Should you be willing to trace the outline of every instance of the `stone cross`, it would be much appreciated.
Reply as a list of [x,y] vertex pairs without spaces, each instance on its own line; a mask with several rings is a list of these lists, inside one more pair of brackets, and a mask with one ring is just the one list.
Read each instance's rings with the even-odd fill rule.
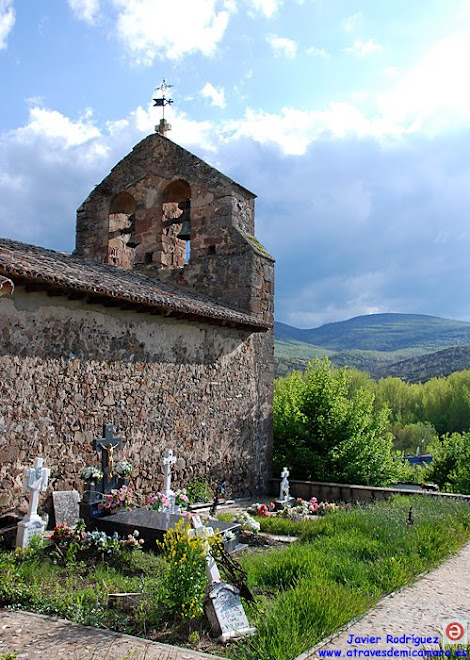
[[50,473],[49,469],[43,467],[43,458],[35,458],[34,467],[25,469],[24,482],[25,491],[29,496],[28,513],[18,525],[16,546],[22,548],[27,548],[33,535],[42,532],[46,526],[46,521],[41,518],[37,512],[40,492],[46,490]]
[[108,423],[103,426],[103,437],[94,439],[94,450],[101,450],[102,454],[101,456],[103,477],[102,486],[102,493],[109,491],[113,485],[112,483],[114,464],[114,449],[121,447],[121,438],[113,436],[117,428],[113,424]]
[[290,474],[289,470],[285,466],[281,473],[280,496],[280,501],[288,501],[290,496],[289,495],[289,483],[288,478]]
[[205,527],[201,520],[200,516],[194,515],[191,519],[194,529],[190,530],[190,534],[206,540],[204,544],[204,549],[206,557],[206,575],[210,586],[217,582],[221,582],[221,577],[215,560],[210,553],[210,546],[207,539],[214,536],[214,529],[211,527]]
[[161,461],[164,468],[164,482],[163,493],[169,497],[173,497],[173,492],[171,489],[171,465],[175,463],[177,459],[173,453],[173,449],[167,448],[163,457]]

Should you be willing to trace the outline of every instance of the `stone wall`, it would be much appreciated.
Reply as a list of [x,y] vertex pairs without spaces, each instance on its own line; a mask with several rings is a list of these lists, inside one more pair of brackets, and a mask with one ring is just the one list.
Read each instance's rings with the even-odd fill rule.
[[[470,502],[470,495],[436,492],[429,490],[417,490],[388,487],[377,487],[348,484],[342,484],[330,482],[320,482],[296,480],[289,480],[290,488],[290,495],[307,500],[316,497],[320,501],[354,503],[369,503],[381,500],[385,500],[396,495],[422,495],[433,497],[454,498]],[[270,494],[274,497],[279,497],[281,479],[273,478],[270,482]]]
[[271,456],[272,418],[273,332],[257,333],[92,305],[62,297],[51,298],[42,293],[28,293],[18,286],[12,298],[0,298],[0,501],[5,507],[23,503],[23,470],[38,456],[44,456],[46,466],[51,468],[50,489],[82,488],[77,474],[85,464],[99,464],[99,457],[92,447],[93,437],[101,437],[104,422],[113,422],[123,440],[122,458],[130,458],[135,466],[133,485],[142,496],[158,490],[162,485],[161,455],[166,445],[173,448],[178,456],[175,471],[175,486],[182,486],[194,475],[206,475],[216,481],[225,480],[233,494],[239,495],[261,491],[267,486]]

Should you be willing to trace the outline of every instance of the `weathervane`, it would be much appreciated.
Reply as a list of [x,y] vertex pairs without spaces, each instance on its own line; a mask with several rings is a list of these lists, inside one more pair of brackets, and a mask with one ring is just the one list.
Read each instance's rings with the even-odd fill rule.
[[155,92],[160,89],[161,96],[153,99],[155,103],[154,102],[154,107],[162,107],[162,118],[158,126],[155,126],[155,131],[164,136],[167,131],[171,130],[171,125],[165,120],[164,113],[165,106],[173,103],[173,99],[167,99],[166,94],[167,90],[174,86],[167,84],[165,78],[163,78],[162,84],[158,87],[155,88]]

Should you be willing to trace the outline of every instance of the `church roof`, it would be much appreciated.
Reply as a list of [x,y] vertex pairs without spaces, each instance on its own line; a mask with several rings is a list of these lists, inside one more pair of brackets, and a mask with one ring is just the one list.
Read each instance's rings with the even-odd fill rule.
[[45,290],[52,295],[65,295],[75,299],[84,298],[87,302],[118,306],[145,312],[195,320],[233,327],[238,327],[255,331],[264,331],[270,326],[261,319],[227,307],[208,297],[180,288],[171,286],[160,280],[151,278],[137,272],[120,269],[115,266],[92,261],[36,246],[7,239],[0,239],[0,275],[11,279],[17,284],[24,284],[31,289]]

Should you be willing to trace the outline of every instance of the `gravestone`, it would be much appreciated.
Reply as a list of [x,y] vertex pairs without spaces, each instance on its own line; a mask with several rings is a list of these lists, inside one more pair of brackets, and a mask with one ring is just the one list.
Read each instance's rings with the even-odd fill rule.
[[120,485],[126,480],[117,479],[114,473],[114,453],[116,449],[121,447],[121,438],[115,437],[116,427],[110,423],[106,423],[103,427],[103,438],[94,438],[93,445],[94,449],[101,452],[101,470],[104,476],[97,484],[93,483],[87,483],[80,506],[80,517],[84,519],[87,524],[92,520],[97,518],[103,515],[103,511],[98,507],[103,500],[103,495],[109,493]]
[[52,494],[53,507],[55,522],[55,526],[59,525],[66,524],[70,527],[74,527],[78,522],[80,515],[79,510],[80,496],[77,490],[73,490],[71,491],[54,491]]
[[290,487],[288,478],[290,473],[287,467],[284,467],[281,473],[280,493],[279,497],[275,502],[276,509],[281,509],[291,505],[295,500],[290,495]]
[[164,469],[164,486],[162,492],[165,496],[166,495],[170,503],[170,513],[176,513],[175,498],[175,494],[171,487],[171,466],[175,463],[177,459],[175,455],[173,454],[173,450],[169,448],[165,448],[165,453],[161,461]]
[[103,438],[94,438],[94,449],[101,452],[101,458],[103,477],[100,490],[101,493],[108,493],[117,486],[116,478],[113,473],[114,467],[114,450],[121,447],[121,438],[115,437],[116,427],[110,423],[105,423],[103,429]]
[[[204,609],[211,626],[212,635],[221,643],[225,643],[231,639],[255,633],[257,629],[250,626],[240,599],[239,590],[232,585],[222,580],[215,560],[210,551],[210,544],[206,541],[204,548],[206,555],[206,573],[208,581],[208,592],[204,600]],[[192,533],[202,539],[208,539],[214,536],[214,528],[204,526],[199,516],[192,516],[192,522],[194,529]]]
[[[128,510],[123,509],[110,515],[101,516],[90,521],[90,526],[111,535],[116,532],[121,536],[126,536],[137,530],[140,538],[144,541],[143,549],[156,549],[156,541],[163,541],[166,532],[180,521],[188,518],[180,514],[173,514],[169,512],[157,511],[139,508]],[[240,524],[238,523],[213,520],[211,522],[214,528],[223,536],[225,532],[232,532],[226,536],[233,537],[224,542],[224,547],[227,552],[232,552],[237,549]]]
[[256,628],[250,626],[239,595],[239,590],[235,587],[225,582],[221,582],[213,584],[204,601],[204,609],[211,626],[212,635],[216,637],[218,642],[225,643],[231,639],[238,638],[247,635],[252,635],[256,633]]
[[34,467],[25,469],[24,482],[25,491],[29,496],[28,511],[23,520],[18,523],[17,533],[16,546],[23,549],[27,547],[35,534],[42,533],[48,522],[39,516],[37,511],[39,499],[39,493],[46,490],[50,473],[49,469],[43,467],[43,458],[35,458]]

